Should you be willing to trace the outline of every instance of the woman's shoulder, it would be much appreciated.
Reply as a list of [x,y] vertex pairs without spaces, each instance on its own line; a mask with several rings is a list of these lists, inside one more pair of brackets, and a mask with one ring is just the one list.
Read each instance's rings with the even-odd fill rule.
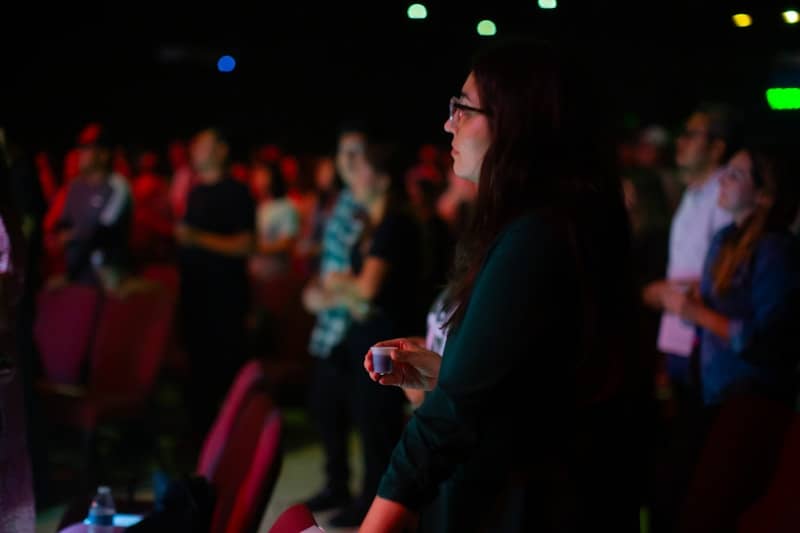
[[787,231],[782,231],[778,232],[767,232],[760,238],[756,248],[756,256],[767,259],[777,257],[791,261],[797,266],[798,259],[800,258],[800,239]]
[[503,247],[535,244],[542,245],[555,244],[558,231],[558,224],[554,217],[547,213],[531,211],[523,214],[512,221],[500,232],[495,242],[495,247],[500,246],[505,246]]

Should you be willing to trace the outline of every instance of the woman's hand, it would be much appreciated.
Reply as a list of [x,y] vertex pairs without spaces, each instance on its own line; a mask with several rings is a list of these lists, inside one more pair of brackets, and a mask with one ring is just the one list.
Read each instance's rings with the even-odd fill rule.
[[417,513],[410,510],[401,504],[378,496],[376,496],[368,512],[359,529],[359,533],[404,533],[417,530],[419,518]]
[[392,385],[411,389],[432,390],[437,384],[441,360],[441,356],[422,347],[410,339],[400,338],[379,343],[375,346],[384,347],[396,347],[392,354],[393,369],[391,373],[381,375],[375,372],[374,369],[371,350],[365,355],[364,367],[369,374],[372,380],[383,385]]
[[175,232],[175,237],[178,243],[183,246],[190,246],[194,244],[196,233],[194,229],[188,225],[184,223],[180,223],[176,225]]
[[665,310],[674,314],[681,316],[688,299],[686,292],[682,290],[669,287],[662,292],[661,297],[662,305]]

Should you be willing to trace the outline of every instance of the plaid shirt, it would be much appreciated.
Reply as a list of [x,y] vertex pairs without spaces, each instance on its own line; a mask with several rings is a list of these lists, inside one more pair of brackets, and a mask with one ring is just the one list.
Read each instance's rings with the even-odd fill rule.
[[[363,223],[355,217],[359,208],[349,190],[344,190],[340,193],[332,213],[326,224],[323,235],[320,268],[320,274],[324,275],[328,273],[347,270],[350,266],[350,251],[358,238],[363,228]],[[311,334],[309,350],[313,356],[324,358],[328,357],[332,349],[343,340],[351,321],[348,309],[341,307],[336,307],[321,312],[317,315],[316,322]]]

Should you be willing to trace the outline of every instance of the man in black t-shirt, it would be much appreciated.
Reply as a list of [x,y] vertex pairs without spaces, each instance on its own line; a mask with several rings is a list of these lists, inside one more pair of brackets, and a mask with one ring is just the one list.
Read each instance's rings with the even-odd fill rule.
[[192,141],[190,157],[199,182],[189,195],[186,212],[176,231],[176,238],[180,246],[179,257],[181,277],[181,310],[185,344],[190,364],[189,400],[195,436],[203,437],[217,414],[222,399],[245,358],[245,318],[249,305],[246,260],[252,248],[255,212],[254,203],[246,187],[227,176],[225,168],[228,151],[228,144],[217,130],[207,129],[197,134]]

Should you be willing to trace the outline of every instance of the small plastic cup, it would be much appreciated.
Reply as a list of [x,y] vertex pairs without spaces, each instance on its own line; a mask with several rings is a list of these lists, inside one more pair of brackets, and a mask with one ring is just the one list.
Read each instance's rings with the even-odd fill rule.
[[381,375],[392,373],[393,368],[391,356],[392,352],[396,350],[396,347],[387,346],[385,347],[372,347],[371,350],[373,362],[373,367],[375,372]]

